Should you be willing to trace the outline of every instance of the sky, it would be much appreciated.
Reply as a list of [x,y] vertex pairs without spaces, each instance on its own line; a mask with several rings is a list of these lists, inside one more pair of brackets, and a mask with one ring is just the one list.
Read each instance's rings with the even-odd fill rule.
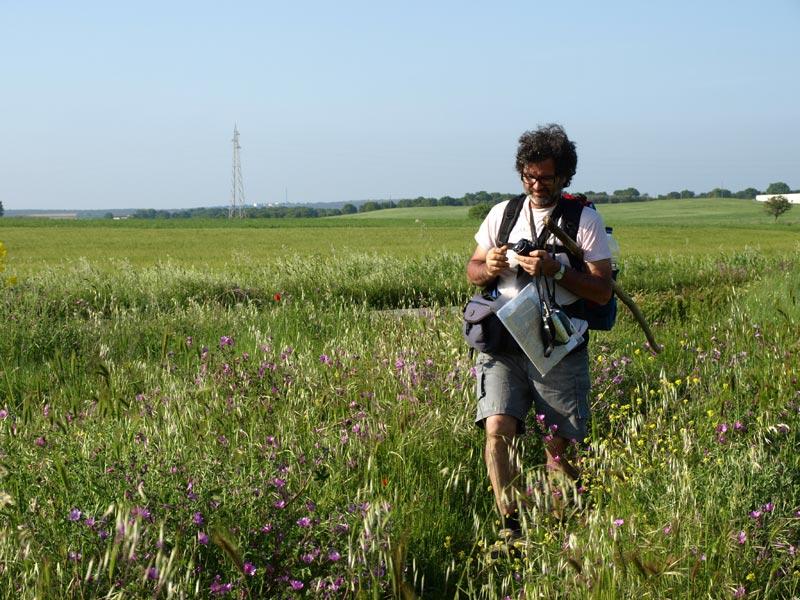
[[232,129],[239,128],[246,203],[295,203],[452,196],[478,191],[517,192],[521,186],[513,165],[518,135],[543,123],[561,123],[577,145],[579,160],[571,191],[608,191],[630,187],[654,195],[681,190],[765,188],[778,180],[800,188],[800,0],[542,1],[308,2],[150,2],[0,0],[0,200],[6,209],[166,209],[227,205],[232,195]]

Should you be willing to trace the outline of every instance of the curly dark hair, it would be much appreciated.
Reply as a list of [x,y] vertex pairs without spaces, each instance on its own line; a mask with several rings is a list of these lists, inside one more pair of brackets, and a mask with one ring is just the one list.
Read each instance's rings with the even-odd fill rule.
[[567,136],[562,126],[552,123],[543,126],[539,126],[536,130],[524,132],[520,137],[516,158],[516,169],[521,177],[525,164],[540,162],[552,158],[555,163],[555,171],[557,175],[565,178],[564,187],[568,187],[576,171],[577,161],[576,145]]

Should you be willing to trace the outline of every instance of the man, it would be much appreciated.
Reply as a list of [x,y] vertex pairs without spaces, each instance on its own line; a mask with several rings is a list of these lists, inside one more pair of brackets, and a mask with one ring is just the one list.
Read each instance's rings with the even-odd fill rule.
[[[561,201],[561,191],[569,185],[576,170],[577,158],[575,147],[561,126],[551,124],[523,134],[519,140],[516,162],[526,196],[525,203],[505,245],[498,245],[497,238],[507,201],[492,208],[475,236],[477,247],[467,266],[467,278],[474,286],[495,287],[501,295],[511,299],[534,277],[545,276],[551,288],[555,281],[555,300],[568,312],[584,299],[604,304],[611,299],[611,256],[602,220],[595,210],[584,208],[581,212],[576,242],[584,252],[584,267],[580,270],[573,269],[566,254],[551,255],[544,249],[535,250],[528,256],[519,256],[507,250],[521,238],[535,241],[542,230],[544,217],[551,214]],[[476,423],[486,431],[485,459],[496,502],[506,528],[519,533],[516,491],[519,476],[510,452],[514,437],[524,431],[525,420],[532,406],[551,432],[544,438],[547,470],[577,479],[578,472],[565,455],[570,442],[583,440],[587,435],[589,379],[588,353],[585,342],[565,357],[543,377],[519,348],[493,354],[479,353],[476,366],[478,403]],[[588,340],[586,321],[573,319],[579,332]]]

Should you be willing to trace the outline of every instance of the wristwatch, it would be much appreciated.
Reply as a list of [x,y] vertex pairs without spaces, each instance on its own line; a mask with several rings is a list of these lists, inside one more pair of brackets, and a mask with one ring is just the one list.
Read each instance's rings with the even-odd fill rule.
[[560,266],[559,270],[553,275],[553,279],[556,281],[560,281],[563,277],[566,270],[566,266],[562,263]]

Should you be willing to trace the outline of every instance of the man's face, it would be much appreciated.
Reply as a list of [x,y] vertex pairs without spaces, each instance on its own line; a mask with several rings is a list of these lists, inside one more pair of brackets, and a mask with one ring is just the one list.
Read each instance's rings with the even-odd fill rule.
[[563,178],[555,175],[555,164],[553,158],[549,158],[543,161],[534,163],[528,163],[524,166],[522,174],[522,180],[525,191],[532,197],[534,205],[539,206],[548,206],[557,200],[560,196],[563,184]]

